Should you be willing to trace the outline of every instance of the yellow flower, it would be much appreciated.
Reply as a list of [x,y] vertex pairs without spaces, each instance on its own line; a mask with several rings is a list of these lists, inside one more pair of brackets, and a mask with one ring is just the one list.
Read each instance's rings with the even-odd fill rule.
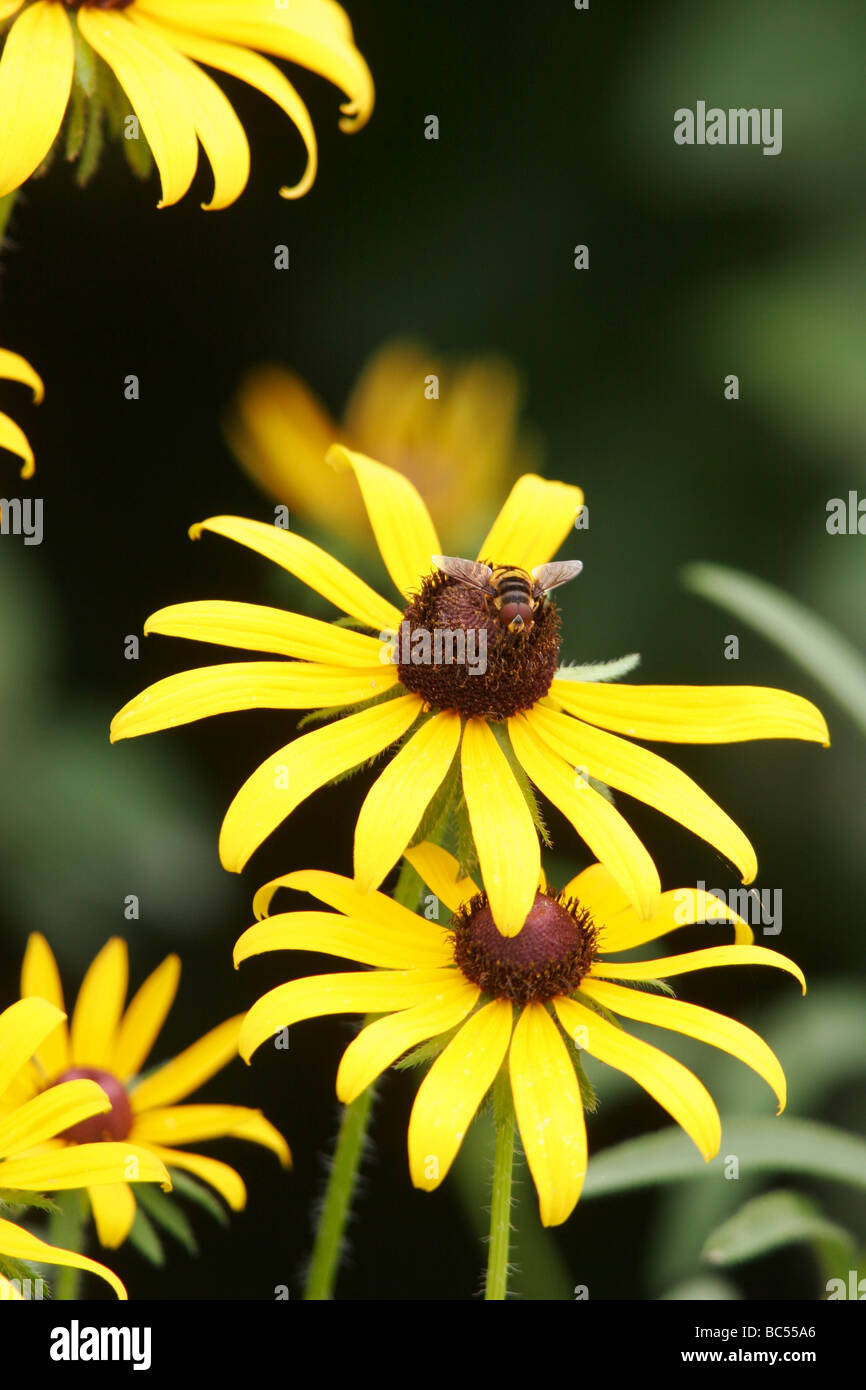
[[[827,743],[826,725],[818,709],[798,695],[766,688],[634,686],[575,680],[558,667],[558,617],[553,604],[540,604],[531,630],[514,640],[486,595],[470,584],[443,577],[431,560],[441,550],[434,524],[410,480],[370,459],[335,445],[330,460],[355,472],[384,563],[406,605],[402,612],[324,551],[300,536],[259,522],[222,515],[191,529],[215,532],[254,549],[296,576],[379,637],[264,606],[224,601],[183,603],[161,610],[146,621],[145,630],[300,659],[222,664],[172,675],[140,693],[112,721],[112,740],[136,736],[219,713],[256,708],[343,708],[387,696],[294,739],[261,765],[234,797],[222,825],[219,850],[224,867],[239,872],[262,843],[309,794],[403,739],[407,741],[374,783],[361,809],[355,833],[355,879],[364,891],[378,887],[413,839],[430,803],[451,774],[452,805],[465,804],[482,875],[501,931],[519,933],[534,899],[540,864],[539,838],[528,801],[526,777],[564,813],[643,917],[654,912],[661,887],[654,862],[634,831],[590,778],[639,798],[697,833],[733,862],[750,883],[757,868],[755,853],[744,833],[689,777],[655,754],[609,732],[680,742],[722,742],[785,736]],[[525,474],[515,485],[478,552],[487,563],[531,570],[548,562],[568,535],[584,496],[579,488]],[[485,640],[485,667],[414,660],[414,634],[432,630]]]
[[[426,498],[435,514],[451,517],[452,544],[462,547],[477,533],[479,508],[487,497],[501,494],[519,471],[536,470],[540,462],[538,446],[518,434],[517,419],[522,393],[516,371],[505,358],[479,357],[461,364],[439,360],[423,344],[397,340],[384,345],[369,361],[351,392],[341,423],[335,421],[321,401],[299,376],[277,365],[251,369],[242,382],[227,427],[228,441],[245,469],[265,492],[320,529],[366,544],[367,531],[357,490],[347,476],[336,476],[321,486],[321,463],[334,440],[373,457],[409,477]],[[428,399],[429,382],[435,376],[439,398]]]
[[[311,1017],[347,1012],[383,1015],[363,1029],[344,1052],[337,1075],[337,1097],[348,1105],[403,1054],[435,1038],[445,1043],[418,1090],[408,1129],[409,1165],[414,1186],[430,1191],[445,1178],[470,1123],[502,1067],[507,1068],[522,1143],[538,1193],[543,1225],[563,1223],[577,1203],[585,1176],[587,1146],[584,1113],[575,1059],[581,1051],[629,1075],[663,1106],[692,1139],[707,1162],[718,1152],[721,1135],[719,1112],[702,1083],[683,1064],[617,1026],[612,1014],[682,1033],[726,1051],[754,1069],[775,1091],[781,1111],[785,1102],[785,1078],[777,1058],[760,1037],[740,1023],[702,1007],[646,992],[641,984],[717,965],[772,964],[806,984],[798,966],[780,954],[752,944],[751,928],[718,899],[689,888],[664,893],[652,918],[641,919],[609,872],[597,863],[580,873],[558,895],[540,887],[521,933],[513,939],[499,933],[487,899],[470,879],[459,880],[457,862],[441,848],[425,842],[407,855],[432,892],[454,915],[448,928],[416,915],[380,893],[361,894],[351,880],[323,871],[298,871],[270,882],[256,895],[256,914],[266,913],[275,890],[286,887],[311,894],[337,911],[295,911],[269,917],[244,932],[235,949],[235,964],[269,950],[307,950],[345,957],[376,969],[296,979],[269,992],[252,1007],[241,1028],[240,1049],[245,1060],[277,1029]],[[683,925],[710,919],[733,921],[735,943],[639,962],[617,963],[605,958],[649,942]]]
[[[37,1094],[33,1084],[34,1067],[30,1060],[39,1048],[50,1052],[56,1047],[59,1027],[65,1028],[65,1014],[56,1004],[41,998],[25,998],[0,1013],[0,1188],[8,1193],[43,1192],[89,1187],[93,1193],[121,1187],[127,1192],[130,1181],[157,1181],[170,1188],[170,1178],[160,1157],[130,1142],[84,1143],[74,1148],[63,1148],[57,1138],[71,1126],[89,1124],[110,1109],[110,1101],[94,1080],[79,1076]],[[49,1245],[8,1219],[0,1219],[0,1258],[74,1267],[97,1274],[111,1284],[119,1298],[127,1298],[124,1285],[110,1269],[76,1252]],[[0,1290],[0,1298],[14,1298],[21,1292],[12,1285]]]
[[[0,348],[0,379],[19,382],[31,388],[35,402],[40,404],[44,395],[44,387],[41,379],[29,363],[19,354]],[[29,443],[20,427],[5,413],[0,412],[0,447],[10,451],[22,459],[21,478],[30,478],[35,470],[34,455]]]
[[[58,1082],[85,1077],[101,1086],[110,1103],[105,1114],[64,1129],[70,1156],[80,1144],[91,1150],[135,1147],[166,1166],[184,1170],[215,1188],[235,1211],[245,1206],[245,1187],[237,1171],[222,1162],[175,1146],[225,1137],[244,1138],[272,1149],[286,1166],[290,1163],[289,1149],[281,1135],[257,1110],[222,1104],[177,1105],[236,1056],[241,1015],[227,1020],[173,1059],[142,1077],[141,1071],[176,995],[180,970],[179,958],[171,954],[144,982],[124,1012],[128,973],[127,946],[121,938],[112,938],[94,959],[81,985],[69,1030],[63,1022],[39,1047],[26,1081],[30,1094],[54,1095]],[[135,1215],[135,1198],[125,1183],[94,1187],[86,1180],[98,1236],[103,1246],[118,1247],[127,1237]],[[51,948],[38,932],[29,938],[22,971],[22,997],[41,996],[62,1010],[64,994]]]
[[198,65],[214,68],[255,87],[283,109],[300,133],[306,149],[306,169],[296,185],[281,190],[283,197],[301,197],[314,182],[317,160],[316,136],[306,105],[281,70],[261,55],[266,52],[296,63],[329,79],[345,93],[341,129],[358,129],[370,116],[374,95],[371,75],[354,42],[348,17],[335,0],[293,0],[286,7],[271,0],[17,0],[0,0],[0,21],[17,15],[7,34],[0,64],[0,197],[12,192],[34,173],[51,150],[78,82],[87,100],[105,98],[107,84],[117,80],[150,148],[162,179],[162,206],[175,203],[187,192],[197,169],[199,140],[211,162],[215,188],[209,208],[223,208],[234,202],[246,186],[251,155],[244,129],[220,87]]

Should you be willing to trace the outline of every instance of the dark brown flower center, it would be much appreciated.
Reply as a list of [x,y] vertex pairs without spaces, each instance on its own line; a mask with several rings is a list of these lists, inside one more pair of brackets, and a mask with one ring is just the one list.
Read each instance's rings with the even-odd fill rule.
[[537,608],[529,628],[517,633],[508,630],[505,612],[499,612],[491,595],[469,584],[437,572],[423,581],[420,591],[406,609],[396,641],[396,655],[402,685],[423,698],[432,708],[457,710],[461,715],[503,720],[531,707],[548,693],[557,667],[559,654],[559,617],[553,605],[545,599]]
[[590,914],[577,901],[539,891],[519,935],[504,937],[495,925],[485,893],[477,895],[453,918],[455,962],[463,974],[489,996],[507,998],[520,1005],[573,993],[589,970],[596,952],[597,932]]
[[133,1117],[131,1105],[125,1088],[114,1075],[102,1069],[73,1067],[64,1072],[54,1084],[81,1079],[93,1080],[103,1089],[111,1102],[111,1110],[89,1117],[68,1128],[60,1136],[74,1143],[90,1143],[102,1141],[121,1141],[128,1137],[132,1127]]

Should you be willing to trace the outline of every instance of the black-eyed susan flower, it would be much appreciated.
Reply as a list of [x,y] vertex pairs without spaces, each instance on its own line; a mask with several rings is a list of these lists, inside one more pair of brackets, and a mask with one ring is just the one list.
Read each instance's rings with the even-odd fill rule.
[[[663,893],[652,916],[641,919],[605,866],[592,864],[557,893],[540,887],[518,937],[500,934],[488,897],[469,878],[460,879],[457,861],[440,847],[424,843],[407,855],[435,896],[455,915],[447,927],[419,916],[378,892],[362,894],[351,880],[323,871],[298,871],[270,882],[256,895],[256,914],[266,913],[276,889],[291,888],[319,899],[336,912],[296,911],[270,916],[243,933],[235,949],[235,964],[269,950],[308,950],[347,958],[375,969],[294,979],[254,1003],[240,1031],[240,1052],[246,1060],[275,1030],[315,1016],[346,1013],[382,1015],[362,1029],[343,1054],[337,1076],[337,1098],[349,1105],[388,1067],[417,1046],[439,1039],[444,1044],[418,1089],[407,1132],[412,1184],[429,1192],[442,1182],[479,1107],[502,1069],[506,1068],[522,1144],[537,1189],[543,1225],[558,1225],[570,1215],[581,1192],[587,1161],[586,1131],[577,1060],[582,1052],[631,1076],[674,1118],[708,1162],[720,1148],[721,1122],[712,1097],[694,1074],[664,1051],[628,1033],[615,1016],[679,1032],[728,1052],[765,1078],[783,1109],[786,1083],[779,1061],[761,1037],[735,1020],[694,1004],[647,992],[644,985],[707,967],[756,964],[776,966],[806,985],[800,969],[783,955],[752,943],[751,928],[718,899],[693,889]],[[609,959],[693,922],[713,919],[734,923],[734,943],[636,962]]]
[[306,168],[295,186],[280,189],[284,197],[299,197],[309,189],[316,175],[317,149],[315,133],[306,105],[286,75],[263,54],[285,59],[329,79],[346,94],[339,126],[346,131],[359,128],[370,116],[374,95],[370,73],[354,42],[350,22],[340,5],[329,0],[161,0],[0,0],[0,21],[11,19],[0,59],[0,197],[14,191],[37,170],[52,149],[67,117],[66,153],[89,167],[104,115],[121,132],[127,149],[135,147],[139,130],[126,124],[131,116],[137,123],[158,167],[162,188],[161,207],[177,202],[189,188],[197,168],[200,141],[214,171],[214,194],[207,208],[223,208],[235,201],[247,184],[251,153],[244,129],[220,86],[202,69],[209,67],[246,83],[274,101],[296,126],[306,149]]
[[255,367],[243,379],[227,424],[228,441],[245,469],[263,490],[317,528],[366,545],[369,533],[356,487],[347,475],[335,475],[324,488],[321,483],[321,463],[334,440],[374,458],[411,478],[436,514],[450,517],[451,544],[461,548],[474,538],[485,498],[501,495],[519,472],[534,470],[540,462],[538,444],[517,429],[522,390],[515,368],[504,357],[484,356],[461,362],[440,359],[420,343],[398,340],[387,343],[371,357],[354,386],[339,424],[302,377],[277,365]]
[[[0,380],[18,382],[30,387],[36,403],[42,402],[44,394],[44,387],[41,379],[31,365],[20,355],[5,349],[0,349]],[[30,478],[35,470],[35,463],[32,449],[23,431],[7,414],[0,412],[0,447],[17,455],[22,461],[21,478]]]
[[[235,517],[215,517],[191,529],[193,536],[209,530],[250,547],[301,579],[376,636],[267,607],[222,601],[184,603],[161,610],[146,621],[145,630],[277,654],[294,659],[216,665],[164,678],[131,701],[112,721],[114,741],[220,713],[254,708],[355,710],[288,743],[253,772],[229,806],[219,840],[224,867],[239,872],[260,843],[312,792],[403,740],[363,802],[355,833],[355,876],[361,890],[376,888],[395,865],[438,796],[443,811],[465,808],[486,891],[500,929],[508,936],[519,932],[535,899],[541,857],[529,782],[563,812],[643,917],[654,912],[661,887],[653,859],[620,812],[593,784],[594,779],[641,799],[702,836],[738,867],[745,883],[756,876],[756,854],[743,832],[689,777],[655,754],[616,735],[690,743],[789,737],[828,742],[825,720],[813,705],[795,694],[766,688],[637,686],[574,680],[559,664],[559,620],[553,601],[540,602],[532,623],[512,633],[489,593],[438,568],[439,539],[425,504],[407,477],[338,445],[328,458],[355,471],[378,546],[404,606],[398,608],[308,539],[274,526]],[[550,561],[572,528],[584,496],[579,488],[527,474],[518,480],[478,552],[481,561],[530,572]],[[451,659],[436,659],[436,641],[450,633]]]
[[[180,970],[179,958],[171,954],[145,981],[124,1011],[128,974],[127,943],[113,937],[91,963],[81,986],[68,1029],[64,1021],[39,1045],[25,1081],[31,1093],[41,1099],[63,1082],[84,1077],[100,1086],[111,1103],[106,1112],[64,1128],[64,1136],[52,1143],[68,1146],[71,1156],[79,1144],[90,1150],[132,1143],[169,1168],[184,1170],[214,1188],[235,1211],[244,1207],[247,1192],[239,1173],[222,1161],[186,1150],[185,1145],[227,1137],[246,1139],[271,1149],[285,1166],[290,1162],[289,1149],[281,1135],[257,1110],[222,1104],[178,1104],[235,1057],[242,1015],[226,1020],[173,1059],[142,1076],[141,1072],[176,995]],[[127,1238],[136,1212],[135,1197],[126,1183],[87,1188],[99,1239],[104,1246],[117,1247]],[[22,997],[38,996],[63,1009],[63,991],[51,948],[39,933],[29,938],[22,971]]]
[[[164,1163],[153,1151],[116,1136],[113,1143],[82,1142],[71,1148],[59,1136],[76,1127],[99,1125],[108,1113],[112,1102],[94,1079],[81,1074],[40,1091],[34,1084],[34,1055],[55,1049],[60,1028],[65,1028],[65,1014],[56,1004],[40,997],[20,999],[0,1014],[0,1185],[5,1203],[13,1205],[15,1196],[87,1187],[92,1193],[118,1189],[129,1191],[129,1182],[158,1181],[168,1188],[171,1182]],[[76,1268],[97,1274],[110,1283],[120,1299],[127,1297],[124,1285],[110,1269],[74,1251],[47,1244],[14,1221],[4,1218],[0,1220],[0,1261],[23,1261]],[[0,1291],[0,1297],[12,1298],[22,1295],[13,1282]]]

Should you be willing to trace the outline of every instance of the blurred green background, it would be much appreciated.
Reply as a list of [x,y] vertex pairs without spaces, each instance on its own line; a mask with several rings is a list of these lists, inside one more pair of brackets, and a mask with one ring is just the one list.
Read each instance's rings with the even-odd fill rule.
[[[714,561],[765,579],[794,596],[864,650],[864,536],[827,534],[827,500],[866,490],[866,189],[864,185],[866,13],[855,1],[623,5],[509,7],[442,0],[434,7],[356,0],[349,12],[377,85],[377,109],[363,133],[339,135],[336,92],[305,72],[292,72],[315,117],[322,162],[312,193],[292,204],[275,193],[299,169],[299,142],[275,107],[225,79],[253,146],[252,183],[237,206],[205,215],[208,169],[179,208],[156,212],[157,184],[136,185],[116,150],[84,193],[61,163],[19,198],[2,267],[3,345],[25,354],[45,377],[47,400],[38,410],[3,397],[37,450],[33,493],[46,499],[42,547],[7,536],[0,547],[0,976],[3,1006],[12,1000],[28,931],[46,932],[74,989],[88,960],[112,933],[129,938],[135,986],[171,948],[185,961],[180,994],[159,1046],[169,1055],[288,975],[325,968],[321,957],[263,958],[233,973],[230,948],[250,920],[253,889],[288,868],[315,865],[351,872],[352,823],[369,781],[361,777],[313,797],[255,857],[241,880],[221,871],[216,848],[220,819],[240,782],[292,733],[293,717],[275,711],[233,715],[110,749],[110,716],[146,683],[221,654],[155,636],[128,662],[123,643],[161,605],[199,597],[308,604],[307,591],[248,552],[212,538],[191,546],[187,525],[220,511],[271,519],[272,507],[236,467],[219,425],[243,369],[276,360],[301,373],[337,414],[368,355],[393,334],[412,335],[442,354],[505,353],[527,386],[526,419],[545,441],[546,473],[583,486],[591,522],[567,547],[586,567],[563,601],[566,658],[586,661],[642,651],[642,682],[777,684],[817,700],[829,719],[833,748],[774,742],[669,751],[749,833],[759,853],[758,888],[784,890],[783,933],[766,941],[796,958],[810,981],[805,1001],[788,978],[755,969],[691,976],[677,993],[751,1022],[778,1048],[792,1091],[792,1113],[865,1132],[866,994],[863,917],[866,743],[835,699],[772,644],[683,587],[678,572],[690,560]],[[111,1260],[135,1297],[270,1298],[278,1284],[297,1297],[337,1115],[332,1079],[351,1025],[322,1019],[292,1029],[290,1050],[234,1064],[201,1095],[261,1106],[293,1145],[295,1170],[285,1177],[269,1154],[232,1142],[211,1148],[246,1176],[249,1205],[225,1232],[195,1212],[201,1258],[174,1249],[160,1271],[127,1249]],[[471,1298],[485,1257],[466,1207],[486,1200],[483,1121],[460,1169],[431,1197],[411,1189],[404,1136],[417,1076],[402,1071],[383,1086],[339,1295],[348,1298]],[[704,1270],[698,1255],[715,1222],[756,1190],[742,1182],[722,1212],[706,1180],[582,1201],[564,1229],[542,1234],[526,1179],[515,1291],[530,1297],[656,1298]],[[673,111],[696,103],[783,108],[784,151],[675,146]],[[655,856],[665,884],[736,885],[705,844],[623,796],[623,806]],[[824,1283],[814,1251],[803,1244],[744,1262],[733,1283],[748,1298],[820,1298]],[[732,1059],[666,1035],[656,1041],[694,1064],[727,1113],[773,1115],[773,1096]],[[593,1153],[668,1122],[634,1085],[605,1072],[589,1136]],[[780,1179],[866,1242],[864,1192],[790,1175]],[[558,852],[578,867],[574,836],[553,816]],[[11,459],[3,462],[5,495],[24,495]],[[480,498],[479,539],[502,498]],[[125,895],[141,897],[140,921],[124,921]],[[274,270],[275,244],[290,246],[291,270]],[[589,245],[590,269],[573,269],[574,244]],[[124,400],[126,374],[140,376],[141,400]],[[739,375],[740,400],[724,400],[726,374]],[[424,140],[427,114],[440,116],[440,140]],[[729,633],[740,635],[739,661],[723,659]],[[450,518],[436,518],[446,550]]]

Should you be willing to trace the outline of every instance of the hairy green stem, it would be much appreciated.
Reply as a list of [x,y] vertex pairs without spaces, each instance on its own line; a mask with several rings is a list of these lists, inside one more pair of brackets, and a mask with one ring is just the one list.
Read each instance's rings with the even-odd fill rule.
[[485,1301],[504,1301],[507,1295],[511,1226],[513,1167],[515,1144],[515,1118],[507,1072],[503,1067],[494,1085],[495,1146],[487,1272],[485,1290]]
[[[49,1217],[49,1244],[84,1254],[86,1213],[84,1194],[74,1190],[64,1194],[62,1206]],[[77,1301],[80,1297],[81,1269],[69,1266],[59,1266],[53,1281],[53,1292],[55,1301]]]

